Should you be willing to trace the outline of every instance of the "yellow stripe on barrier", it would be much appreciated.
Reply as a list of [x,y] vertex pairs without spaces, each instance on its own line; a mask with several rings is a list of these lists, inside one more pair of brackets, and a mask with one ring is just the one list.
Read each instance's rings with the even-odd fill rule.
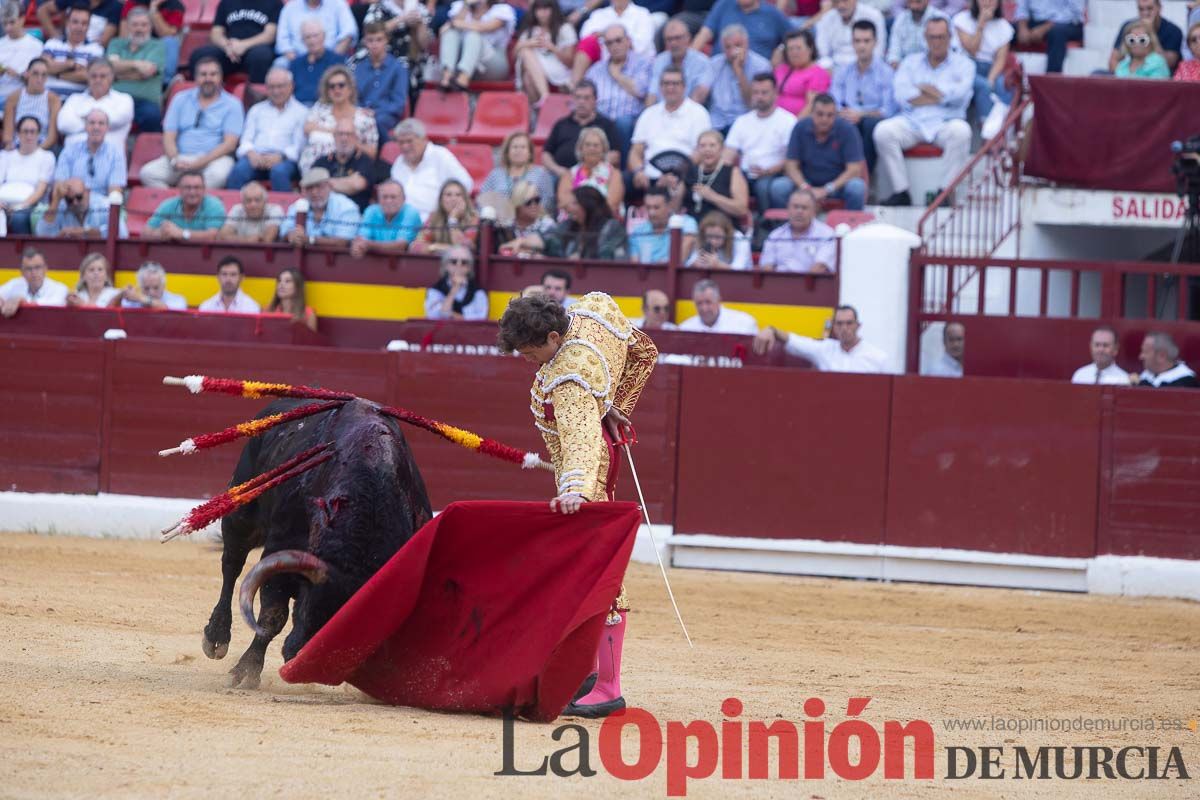
[[[319,317],[372,320],[399,321],[424,317],[425,288],[419,288],[323,281],[311,281],[306,284],[306,300]],[[761,328],[770,325],[806,336],[821,338],[825,336],[825,324],[832,316],[832,308],[735,302],[726,305],[752,314]],[[175,273],[168,276],[168,289],[184,297],[193,308],[216,293],[217,284],[214,276]],[[270,278],[245,278],[242,289],[265,309],[273,296],[275,281]],[[516,293],[503,291],[489,293],[489,319],[498,320]],[[615,296],[614,299],[627,317],[634,319],[642,316],[641,297]],[[49,269],[48,276],[73,288],[78,280],[78,271]],[[676,322],[681,322],[695,314],[695,305],[689,300],[679,300]],[[136,271],[117,270],[115,286],[122,287],[135,284]],[[19,275],[19,269],[0,269],[0,283]]]

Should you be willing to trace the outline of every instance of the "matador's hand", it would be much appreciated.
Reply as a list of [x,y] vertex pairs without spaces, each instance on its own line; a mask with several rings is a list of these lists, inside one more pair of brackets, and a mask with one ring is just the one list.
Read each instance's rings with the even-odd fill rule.
[[577,512],[586,501],[581,495],[568,495],[554,498],[550,501],[550,509],[565,514],[573,514]]
[[613,406],[608,411],[605,416],[603,421],[615,441],[626,440],[631,438],[633,434],[633,427],[629,418],[625,415],[617,408]]

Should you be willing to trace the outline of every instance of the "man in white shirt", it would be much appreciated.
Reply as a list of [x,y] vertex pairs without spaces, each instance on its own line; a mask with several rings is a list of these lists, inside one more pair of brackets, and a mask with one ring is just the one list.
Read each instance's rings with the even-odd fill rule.
[[944,152],[944,188],[961,171],[968,158],[972,132],[966,120],[966,109],[973,95],[976,70],[972,60],[950,49],[952,33],[949,21],[943,17],[935,17],[926,22],[925,33],[928,52],[905,57],[896,73],[894,84],[895,100],[901,108],[901,114],[878,123],[873,132],[880,169],[888,175],[894,193],[881,205],[902,206],[912,205],[903,151],[921,142],[937,144]]
[[931,0],[906,0],[906,7],[903,12],[896,15],[889,36],[890,40],[886,60],[894,69],[909,55],[925,52],[924,26],[932,17],[947,17],[944,13],[932,5]]
[[217,274],[220,290],[218,294],[206,300],[199,306],[199,310],[204,312],[227,313],[258,314],[261,310],[259,304],[241,290],[241,286],[244,275],[243,265],[237,257],[227,256],[218,263]]
[[759,332],[757,322],[751,315],[741,311],[722,306],[719,287],[714,280],[704,279],[696,283],[693,289],[693,302],[696,306],[697,314],[679,325],[680,331],[720,333],[739,335],[755,335]]
[[248,112],[236,152],[237,160],[226,181],[226,188],[239,189],[252,180],[269,181],[272,192],[290,192],[299,174],[297,163],[305,142],[304,124],[309,110],[293,96],[293,76],[287,69],[273,68],[268,71],[266,82],[267,99],[255,104]]
[[0,98],[7,98],[12,92],[21,88],[23,84],[22,77],[31,60],[42,54],[43,42],[27,33],[24,28],[24,6],[8,0],[0,8],[0,21],[3,25],[4,36],[0,37]]
[[64,144],[69,145],[87,138],[86,122],[87,114],[96,108],[104,111],[108,119],[108,132],[105,138],[123,155],[126,151],[126,144],[134,117],[134,103],[131,95],[112,89],[115,78],[113,66],[107,59],[101,58],[91,62],[87,68],[88,87],[85,91],[70,95],[63,103],[57,118],[58,131],[65,137]]
[[15,314],[22,303],[44,306],[65,306],[69,291],[66,285],[46,277],[47,269],[45,258],[41,252],[30,246],[23,251],[20,269],[21,275],[10,280],[0,287],[0,317],[9,318]]
[[882,60],[887,52],[887,27],[882,12],[857,0],[833,0],[833,8],[822,15],[815,27],[815,32],[820,66],[831,72],[837,67],[849,66],[856,61],[852,40],[852,27],[855,22],[866,19],[873,23],[877,32],[875,55]]
[[420,213],[423,223],[436,208],[441,189],[447,180],[456,179],[462,183],[469,193],[473,187],[473,181],[465,168],[449,150],[428,141],[425,126],[418,120],[410,118],[404,120],[396,127],[394,135],[401,154],[391,167],[391,177],[403,187],[408,203]]
[[[650,13],[647,9],[628,0],[613,0],[610,4],[596,10],[590,14],[580,30],[580,39],[593,35],[598,35],[603,45],[603,36],[606,29],[615,24],[623,26],[629,37],[632,51],[652,61],[656,56],[655,39],[656,27]],[[582,73],[576,77],[576,81],[582,77]]]
[[646,292],[642,299],[643,317],[630,320],[633,325],[642,330],[677,330],[678,326],[670,321],[671,309],[669,298],[664,291],[652,289]]
[[945,324],[943,328],[943,352],[921,374],[931,377],[963,378],[963,359],[965,347],[965,326],[961,323],[951,322]]
[[691,157],[697,145],[700,135],[711,128],[710,114],[703,106],[685,96],[685,78],[680,70],[669,66],[663,71],[659,88],[662,101],[645,109],[638,118],[632,136],[632,143],[628,157],[627,199],[636,201],[651,184],[663,175],[649,162],[662,152],[676,151]]
[[1091,363],[1076,370],[1070,381],[1075,384],[1130,385],[1129,374],[1119,367],[1115,362],[1119,349],[1117,333],[1114,328],[1106,325],[1096,328],[1092,333],[1090,343]]
[[759,264],[762,269],[784,272],[802,272],[827,274],[837,271],[837,250],[836,237],[833,229],[816,219],[818,204],[815,194],[810,189],[795,189],[789,197],[787,205],[788,221],[771,232],[764,243]]
[[783,344],[789,354],[807,359],[819,371],[850,373],[886,373],[887,356],[883,351],[861,339],[858,334],[860,325],[856,309],[848,305],[840,305],[835,310],[832,328],[834,338],[814,339],[768,327],[756,335],[754,346],[755,353],[763,354],[779,344]]
[[751,189],[754,193],[759,209],[764,210],[772,207],[772,194],[786,194],[792,187],[792,182],[784,173],[787,149],[792,131],[796,123],[796,116],[777,106],[777,85],[773,74],[768,72],[753,76],[751,87],[751,110],[734,121],[726,141],[726,160],[732,163],[736,161],[746,174]]

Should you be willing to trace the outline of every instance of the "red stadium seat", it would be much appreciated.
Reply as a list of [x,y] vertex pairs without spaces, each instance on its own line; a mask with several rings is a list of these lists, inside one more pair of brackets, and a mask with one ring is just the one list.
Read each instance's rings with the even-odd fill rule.
[[571,110],[569,95],[561,94],[550,94],[546,98],[542,107],[539,112],[537,122],[533,134],[534,143],[540,146],[544,144],[556,122],[563,117],[569,114]]
[[145,164],[164,154],[161,133],[139,133],[135,139],[128,169],[128,181],[131,186],[140,185],[140,171]]
[[195,88],[196,84],[194,82],[186,80],[178,80],[171,83],[168,88],[164,98],[163,107],[164,111],[168,107],[175,96],[180,93],[188,89]]
[[212,21],[216,11],[217,0],[182,0],[184,7],[184,27],[193,30],[209,30],[212,26]]
[[492,149],[490,146],[481,144],[452,144],[447,147],[464,166],[474,182],[476,192],[483,181],[495,166]]
[[193,52],[209,42],[209,30],[187,30],[184,34],[181,42],[177,74],[190,74],[189,61]]
[[929,143],[922,143],[904,151],[905,158],[929,158],[927,159],[939,158],[943,156],[943,150],[935,144]]
[[131,237],[140,236],[150,218],[161,203],[168,199],[177,196],[177,190],[168,188],[155,188],[140,186],[131,189],[126,203],[127,225]]
[[442,143],[460,138],[468,130],[470,114],[468,97],[461,93],[447,93],[426,90],[421,93],[416,106],[415,118],[424,124],[429,138],[434,141]]
[[500,144],[507,135],[515,131],[528,131],[530,118],[528,99],[523,93],[511,92],[486,92],[480,94],[476,103],[475,114],[470,128],[464,136],[459,137],[461,141],[494,145]]

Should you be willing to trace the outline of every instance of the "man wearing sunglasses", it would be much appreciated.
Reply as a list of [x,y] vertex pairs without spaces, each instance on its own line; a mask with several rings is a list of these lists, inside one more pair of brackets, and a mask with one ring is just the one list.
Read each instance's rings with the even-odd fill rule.
[[1174,70],[1181,60],[1183,45],[1183,32],[1179,27],[1162,17],[1161,0],[1137,0],[1137,17],[1126,21],[1121,25],[1109,59],[1108,72],[1114,72],[1117,65],[1124,56],[1122,46],[1124,32],[1129,24],[1139,20],[1149,25],[1157,37],[1169,69]]
[[655,289],[647,291],[642,299],[643,317],[631,320],[632,325],[641,330],[677,330],[678,326],[670,321],[671,311],[670,301],[665,292]]
[[1023,46],[1044,44],[1047,49],[1047,73],[1061,73],[1069,42],[1083,42],[1083,19],[1086,0],[1018,0],[1014,20],[1016,24],[1016,41]]
[[149,162],[141,170],[141,182],[147,186],[162,188],[177,185],[184,172],[201,171],[206,187],[223,188],[234,165],[233,156],[245,123],[243,103],[222,88],[223,75],[219,61],[211,56],[198,60],[195,76],[197,87],[181,91],[169,104],[164,122],[163,145],[164,155]]
[[[36,235],[41,237],[106,238],[108,229],[109,209],[107,198],[102,194],[90,193],[80,178],[72,178],[56,186],[55,194],[59,199],[57,203],[49,207],[36,226]],[[119,237],[127,238],[128,234],[122,217],[119,227]]]
[[103,110],[96,108],[86,114],[86,138],[67,143],[60,155],[55,168],[56,189],[53,204],[61,197],[57,186],[69,178],[78,178],[84,181],[85,185],[90,192],[105,194],[123,190],[127,184],[126,165],[124,150],[118,150],[106,137],[109,127],[108,118]]

